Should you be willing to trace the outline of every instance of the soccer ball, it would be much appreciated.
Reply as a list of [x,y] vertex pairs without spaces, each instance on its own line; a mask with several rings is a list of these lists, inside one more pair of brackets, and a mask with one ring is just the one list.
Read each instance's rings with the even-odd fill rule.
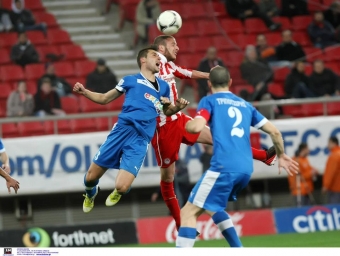
[[161,32],[166,35],[172,35],[177,33],[181,27],[182,25],[182,19],[180,15],[175,11],[171,10],[167,10],[167,11],[162,12],[159,16],[157,20],[157,26],[160,32]]

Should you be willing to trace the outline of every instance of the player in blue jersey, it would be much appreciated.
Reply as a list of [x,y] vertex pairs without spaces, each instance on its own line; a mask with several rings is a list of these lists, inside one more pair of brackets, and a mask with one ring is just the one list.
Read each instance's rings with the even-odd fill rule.
[[118,121],[114,126],[95,156],[91,165],[87,173],[84,178],[84,182],[86,194],[82,209],[86,213],[90,212],[94,206],[94,200],[98,192],[98,186],[99,180],[109,168],[120,169],[115,180],[115,190],[107,197],[106,206],[112,206],[116,204],[122,195],[128,192],[141,167],[147,152],[149,144],[155,132],[156,126],[156,118],[162,110],[167,115],[172,115],[186,107],[190,103],[183,99],[179,99],[174,105],[169,101],[170,91],[168,84],[154,75],[159,72],[160,59],[156,47],[152,46],[139,51],[137,58],[137,62],[141,70],[139,74],[125,76],[118,84],[115,88],[104,94],[96,93],[90,91],[84,88],[82,84],[78,83],[74,86],[74,91],[83,95],[94,102],[101,104],[106,104],[116,99],[125,92],[125,100],[121,112],[118,117]]
[[10,169],[9,162],[9,158],[7,154],[3,143],[1,139],[0,140],[0,159],[2,163],[2,167],[0,169],[0,176],[2,176],[6,181],[6,185],[8,189],[8,192],[11,193],[10,188],[12,187],[14,190],[16,194],[19,188],[19,182],[14,179],[10,176]]
[[290,174],[298,171],[298,164],[285,154],[283,142],[281,134],[277,128],[257,111],[251,104],[236,96],[229,91],[232,81],[226,68],[222,67],[217,67],[212,69],[209,77],[209,84],[212,88],[213,94],[202,99],[199,104],[196,117],[191,121],[186,124],[186,130],[191,133],[199,133],[205,126],[208,122],[210,126],[213,139],[214,150],[209,169],[202,176],[193,189],[187,203],[181,210],[181,225],[176,242],[176,247],[193,247],[196,236],[196,225],[197,217],[204,211],[211,216],[214,222],[219,228],[231,247],[242,247],[241,243],[229,215],[225,211],[228,201],[235,201],[238,193],[247,186],[253,171],[253,159],[250,144],[250,127],[252,126],[262,130],[270,135],[276,150],[278,159],[279,173],[282,167]]

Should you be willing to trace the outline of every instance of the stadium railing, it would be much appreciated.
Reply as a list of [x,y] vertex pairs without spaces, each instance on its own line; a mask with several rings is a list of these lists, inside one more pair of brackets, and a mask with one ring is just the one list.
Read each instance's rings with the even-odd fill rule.
[[[41,117],[26,117],[4,118],[0,118],[0,138],[2,135],[2,124],[11,123],[34,122],[38,121],[41,122],[52,121],[54,134],[58,134],[58,126],[57,121],[62,120],[73,120],[77,119],[98,118],[108,118],[108,131],[113,127],[112,117],[116,117],[121,111],[111,111],[109,112],[97,112],[77,114],[69,114],[65,116],[47,116],[43,118]],[[327,103],[339,102],[339,110],[340,108],[340,96],[335,97],[323,97],[317,98],[295,99],[271,100],[268,101],[254,102],[251,103],[256,107],[270,107],[270,119],[275,119],[275,112],[273,106],[301,105],[305,104],[322,103],[323,105],[323,117],[328,115]]]

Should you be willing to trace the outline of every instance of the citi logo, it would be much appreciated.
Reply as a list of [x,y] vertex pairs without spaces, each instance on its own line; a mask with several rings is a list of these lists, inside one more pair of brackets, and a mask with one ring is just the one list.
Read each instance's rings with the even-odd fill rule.
[[297,216],[293,219],[293,227],[296,232],[301,233],[305,233],[319,231],[323,231],[340,230],[340,212],[335,208],[330,209],[322,206],[316,206],[318,207],[313,207],[308,210],[305,215],[301,215]]

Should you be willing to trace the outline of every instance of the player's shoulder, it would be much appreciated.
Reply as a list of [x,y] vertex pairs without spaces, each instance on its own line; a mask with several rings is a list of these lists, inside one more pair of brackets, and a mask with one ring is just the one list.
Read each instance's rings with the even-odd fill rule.
[[134,74],[125,76],[120,80],[127,81],[134,81],[141,77],[140,73],[136,74]]

